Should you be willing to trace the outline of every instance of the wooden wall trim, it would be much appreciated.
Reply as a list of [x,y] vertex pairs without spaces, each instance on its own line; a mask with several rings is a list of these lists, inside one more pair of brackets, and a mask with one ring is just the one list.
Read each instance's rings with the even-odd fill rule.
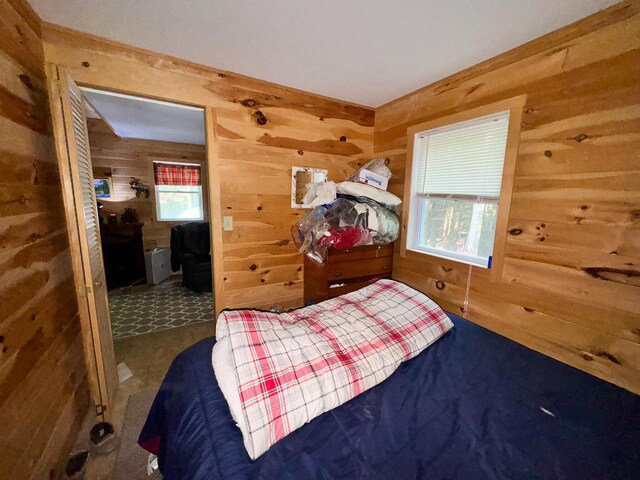
[[224,293],[225,289],[224,282],[224,255],[222,238],[222,211],[220,197],[220,173],[218,153],[218,141],[216,133],[216,116],[215,109],[211,107],[205,107],[205,124],[206,140],[207,144],[206,148],[207,156],[206,168],[208,179],[211,190],[209,194],[211,215],[210,227],[212,243],[212,267],[214,295],[216,302],[214,306],[216,320],[220,312],[225,308],[224,299]]

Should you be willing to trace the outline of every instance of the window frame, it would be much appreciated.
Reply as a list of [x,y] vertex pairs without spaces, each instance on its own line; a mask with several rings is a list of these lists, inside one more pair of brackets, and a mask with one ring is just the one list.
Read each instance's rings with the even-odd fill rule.
[[[206,217],[206,211],[204,199],[204,188],[203,165],[198,163],[160,160],[152,159],[151,164],[151,178],[155,180],[153,181],[154,197],[154,206],[155,220],[158,222],[186,223],[187,222],[204,221]],[[199,193],[201,212],[201,217],[198,219],[187,219],[173,218],[171,219],[161,218],[160,211],[161,208],[159,199],[160,193],[160,185],[156,185],[154,171],[154,163],[163,163],[180,165],[191,166],[200,168],[200,175],[201,181],[198,192],[182,192],[185,193]],[[179,189],[182,186],[176,185],[175,188]]]
[[[509,214],[522,119],[523,108],[526,102],[526,94],[498,102],[436,118],[407,128],[406,173],[404,187],[404,203],[400,248],[400,256],[404,258],[415,255],[452,268],[457,268],[470,266],[476,273],[493,279],[502,277]],[[414,165],[416,136],[427,131],[500,113],[509,110],[509,120],[500,194],[497,200],[498,209],[492,256],[491,268],[463,259],[456,259],[425,248],[416,248],[410,240],[409,235],[416,229],[416,225],[409,222],[418,222],[419,216],[411,213],[417,208],[422,209],[423,202],[415,192]],[[451,198],[459,197],[452,194]]]

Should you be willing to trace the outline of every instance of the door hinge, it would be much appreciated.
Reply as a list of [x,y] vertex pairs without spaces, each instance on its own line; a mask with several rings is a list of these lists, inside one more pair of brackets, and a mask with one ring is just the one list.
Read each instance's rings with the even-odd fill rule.
[[107,406],[102,404],[96,404],[95,407],[97,416],[102,415],[106,412],[107,408]]

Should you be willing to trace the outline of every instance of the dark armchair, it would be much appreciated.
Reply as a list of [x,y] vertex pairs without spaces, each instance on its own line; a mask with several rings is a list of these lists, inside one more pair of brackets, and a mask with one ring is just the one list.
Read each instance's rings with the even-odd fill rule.
[[210,246],[210,231],[208,222],[194,222],[176,226],[171,229],[171,265],[174,273],[182,268],[183,276],[183,285],[197,292],[212,292],[212,276]]

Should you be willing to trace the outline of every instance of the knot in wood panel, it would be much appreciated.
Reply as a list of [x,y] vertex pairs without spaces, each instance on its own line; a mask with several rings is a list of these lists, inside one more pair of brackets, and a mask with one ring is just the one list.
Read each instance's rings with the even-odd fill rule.
[[254,107],[259,104],[258,103],[258,102],[252,99],[245,99],[240,102],[243,106],[248,107]]
[[510,234],[515,236],[519,235],[523,232],[522,229],[518,228],[514,228],[509,231]]
[[587,267],[582,270],[592,277],[596,279],[637,286],[640,286],[640,271],[631,268],[626,269],[603,267]]
[[575,139],[577,142],[581,142],[588,138],[589,137],[585,134],[580,134],[576,136]]
[[251,271],[255,271],[257,269],[257,265],[256,264],[252,264],[249,268]]
[[594,353],[592,354],[600,358],[608,360],[618,365],[622,365],[620,361],[613,355],[607,352],[603,351],[596,351],[591,353]]
[[18,75],[18,77],[23,84],[31,91],[35,91],[35,88],[32,82],[32,80],[30,76],[26,74],[22,73]]
[[443,281],[439,280],[436,283],[436,288],[439,290],[443,290],[445,287],[445,283]]
[[258,110],[254,114],[255,122],[262,126],[266,124],[268,121],[267,119],[262,112]]
[[81,64],[82,66],[86,68],[90,67],[90,63],[87,61],[83,61]]

